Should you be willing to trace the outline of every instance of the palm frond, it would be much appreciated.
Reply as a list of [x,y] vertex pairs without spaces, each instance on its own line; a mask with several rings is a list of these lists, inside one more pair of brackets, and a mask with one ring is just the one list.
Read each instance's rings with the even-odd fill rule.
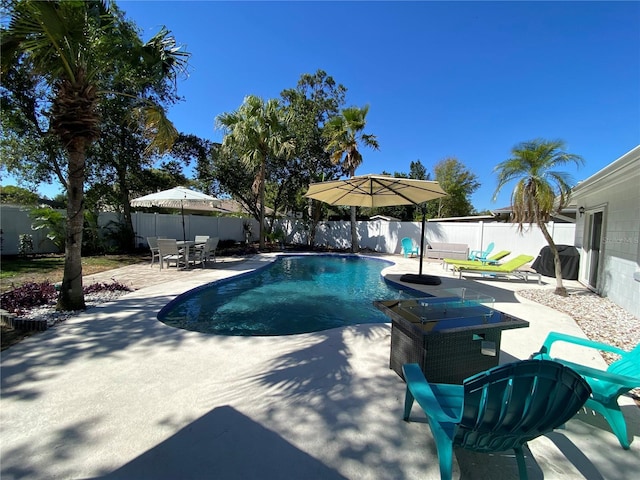
[[138,117],[144,124],[146,135],[152,140],[147,149],[147,153],[154,151],[161,153],[169,151],[173,145],[178,136],[178,131],[172,123],[167,117],[165,111],[161,106],[151,102],[145,102],[134,111]]

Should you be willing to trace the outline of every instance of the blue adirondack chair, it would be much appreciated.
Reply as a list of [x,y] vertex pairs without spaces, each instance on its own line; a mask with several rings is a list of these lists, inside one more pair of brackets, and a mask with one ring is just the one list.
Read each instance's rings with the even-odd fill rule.
[[407,257],[411,255],[419,255],[419,247],[416,246],[415,247],[411,238],[406,237],[401,239],[401,241],[404,257]]
[[453,447],[459,447],[478,452],[488,453],[514,449],[516,456],[520,479],[526,479],[527,475],[523,447],[527,442],[564,424],[581,408],[591,393],[590,387],[582,377],[568,367],[556,362],[545,360],[525,360],[495,367],[468,378],[460,385],[428,383],[417,364],[404,364],[403,368],[406,384],[404,419],[408,421],[414,399],[425,412],[436,443],[442,480],[452,479]]
[[491,253],[494,248],[494,242],[490,242],[487,246],[486,250],[482,251],[483,250],[472,250],[469,254],[468,259],[478,261],[485,263],[487,259],[487,256]]
[[[535,353],[531,358],[551,359],[566,365],[570,367],[584,377],[591,387],[593,395],[586,401],[586,406],[602,414],[608,423],[624,449],[629,449],[630,445],[625,419],[618,403],[619,396],[635,388],[640,387],[640,343],[629,352],[610,345],[582,338],[556,332],[550,332],[539,352]],[[612,363],[605,371],[589,367],[560,358],[551,358],[551,352],[552,344],[556,342],[565,342],[582,346],[587,348],[610,352],[620,355],[620,359]]]

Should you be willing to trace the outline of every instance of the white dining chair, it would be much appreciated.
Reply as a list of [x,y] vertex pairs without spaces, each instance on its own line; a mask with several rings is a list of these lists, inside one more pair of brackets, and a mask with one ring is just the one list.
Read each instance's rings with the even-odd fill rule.
[[154,264],[156,259],[160,264],[160,255],[158,247],[158,237],[147,237],[147,241],[151,252],[152,257],[151,262],[151,267]]
[[206,262],[212,258],[214,263],[216,262],[216,255],[215,257],[217,246],[219,241],[219,237],[212,237],[207,239],[204,245],[196,247],[196,259],[200,261],[201,266],[204,268]]
[[160,258],[160,269],[162,269],[165,261],[167,264],[167,268],[169,268],[172,262],[175,263],[177,270],[181,264],[187,265],[187,259],[185,255],[185,251],[178,248],[176,239],[157,239]]

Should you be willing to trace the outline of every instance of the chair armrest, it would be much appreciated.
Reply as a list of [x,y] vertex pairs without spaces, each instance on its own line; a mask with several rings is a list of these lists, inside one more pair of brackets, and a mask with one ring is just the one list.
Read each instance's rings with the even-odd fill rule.
[[629,352],[614,346],[591,340],[557,332],[550,332],[543,344],[539,353],[543,354],[550,355],[551,345],[557,341],[562,341],[600,350],[615,353],[623,357]]
[[[460,385],[434,384],[434,389],[432,389],[432,385],[427,382],[422,371],[417,364],[405,364],[402,366],[408,390],[428,417],[439,422],[448,422],[457,423],[461,420],[464,391],[464,387]],[[451,415],[444,410],[440,400],[445,400],[444,406],[451,410],[454,415]],[[439,397],[434,391],[441,393]]]
[[561,363],[576,371],[580,376],[588,377],[608,382],[619,385],[625,389],[630,389],[640,387],[640,377],[632,377],[630,376],[617,374],[595,368],[582,365],[562,359],[554,358],[553,360]]

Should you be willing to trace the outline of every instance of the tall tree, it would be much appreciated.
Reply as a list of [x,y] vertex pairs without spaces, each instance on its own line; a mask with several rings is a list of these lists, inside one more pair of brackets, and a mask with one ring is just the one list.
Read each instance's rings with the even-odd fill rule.
[[10,185],[6,186],[0,186],[0,203],[5,204],[36,206],[39,202],[39,198],[37,194],[26,189],[19,187]]
[[254,183],[254,191],[258,192],[258,196],[260,204],[260,249],[264,248],[265,234],[265,189],[267,162],[271,158],[287,157],[293,153],[295,144],[290,136],[288,125],[289,120],[276,98],[265,101],[259,97],[251,95],[245,98],[243,103],[236,112],[223,113],[216,118],[216,125],[226,131],[223,141],[223,148],[235,153],[247,165],[251,168],[259,167]]
[[[341,165],[344,173],[353,177],[357,168],[361,165],[363,158],[359,148],[359,144],[378,150],[380,145],[374,135],[362,133],[366,126],[366,119],[369,109],[368,105],[361,108],[353,107],[343,109],[340,115],[332,118],[327,123],[323,133],[328,140],[327,150],[331,153],[331,158],[334,163]],[[355,253],[359,250],[357,233],[356,212],[356,207],[351,207],[351,220],[352,252]]]
[[310,183],[333,178],[337,175],[339,166],[333,164],[327,149],[328,140],[322,134],[323,127],[330,118],[338,115],[342,106],[344,105],[346,89],[343,85],[339,84],[323,70],[318,70],[313,74],[302,74],[295,89],[287,89],[281,92],[285,108],[290,114],[292,119],[290,128],[296,140],[296,152],[287,176],[288,190],[286,197],[291,203],[288,207],[293,210],[303,212],[303,216],[309,225],[308,245],[314,245],[316,228],[326,205],[316,200],[306,199],[303,195]]
[[447,194],[447,196],[428,202],[428,214],[430,218],[441,218],[467,216],[472,214],[474,210],[473,206],[470,200],[470,195],[478,189],[480,185],[475,174],[469,171],[460,161],[455,158],[447,158],[437,163],[434,170],[436,180]]
[[[66,154],[66,175],[67,207],[65,261],[63,280],[58,302],[58,310],[77,310],[85,307],[82,285],[82,267],[81,254],[84,208],[84,193],[86,154],[89,147],[99,136],[100,119],[98,109],[101,99],[117,93],[110,89],[114,58],[129,57],[145,65],[148,73],[162,72],[169,77],[184,67],[188,55],[178,50],[165,30],[145,44],[139,41],[133,43],[123,42],[120,33],[121,22],[102,1],[53,1],[47,2],[17,1],[13,3],[8,28],[2,32],[2,74],[23,63],[30,65],[34,74],[42,79],[51,98],[49,113],[51,130]],[[145,122],[157,148],[168,149],[177,133],[166,117],[161,106],[149,99],[137,98],[136,111]]]
[[[130,203],[131,194],[141,191],[145,194],[156,191],[139,184],[139,180],[144,177],[142,171],[157,164],[163,152],[153,148],[145,124],[133,115],[139,103],[139,97],[152,99],[154,103],[165,107],[178,102],[174,72],[161,65],[150,66],[147,62],[134,61],[129,57],[114,57],[111,61],[112,70],[109,74],[109,89],[120,94],[104,96],[99,105],[101,135],[91,146],[89,152],[92,163],[87,165],[87,182],[94,192],[103,193],[96,199],[122,213],[124,230],[122,238],[130,238],[127,248],[135,246]],[[126,20],[120,10],[112,4],[112,12],[118,19],[119,42],[126,44],[137,44],[142,47],[135,24]],[[169,51],[176,49],[175,41],[164,27],[149,43],[149,45],[162,45]],[[172,152],[185,150],[180,146],[190,140],[189,136],[180,135],[172,147]],[[101,206],[86,202],[86,208],[97,208]],[[178,159],[188,164],[190,158]]]
[[512,157],[498,164],[494,169],[498,176],[498,185],[494,194],[494,202],[502,187],[513,181],[517,181],[511,196],[511,203],[513,214],[513,221],[517,223],[521,232],[525,223],[538,225],[554,256],[556,283],[555,293],[566,297],[567,291],[563,285],[560,258],[555,244],[546,226],[553,213],[561,211],[569,202],[571,191],[571,177],[565,172],[556,169],[569,163],[573,163],[579,166],[583,163],[582,157],[563,151],[565,144],[560,140],[550,141],[542,139],[536,139],[518,144],[511,150]]

